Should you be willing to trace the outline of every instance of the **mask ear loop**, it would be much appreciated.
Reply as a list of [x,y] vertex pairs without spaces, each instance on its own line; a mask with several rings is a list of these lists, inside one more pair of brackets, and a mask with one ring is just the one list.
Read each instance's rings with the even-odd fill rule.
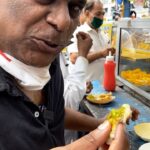
[[7,61],[11,62],[11,59],[6,56],[3,52],[4,51],[0,50],[0,55],[4,57]]

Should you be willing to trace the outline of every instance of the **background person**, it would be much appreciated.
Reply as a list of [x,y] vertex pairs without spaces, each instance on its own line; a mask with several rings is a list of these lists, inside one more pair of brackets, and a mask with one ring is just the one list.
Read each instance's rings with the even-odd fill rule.
[[[88,65],[87,55],[92,45],[92,41],[89,35],[85,33],[81,32],[80,31],[77,35],[78,43],[79,54],[76,61],[75,66],[75,71],[69,74],[68,69],[68,64],[66,56],[67,54],[66,52],[65,54],[61,52],[60,55],[60,66],[62,71],[64,82],[64,93],[65,107],[67,107],[78,111],[79,109],[79,105],[81,101],[85,95],[88,90],[89,93],[92,88],[93,87],[87,84],[85,78],[86,77],[86,73]],[[69,130],[65,130],[65,143],[68,144],[76,139],[77,139],[77,132],[75,131]]]
[[113,18],[113,20],[118,21],[121,19],[121,16],[119,12],[115,12]]
[[135,19],[137,16],[136,12],[132,10],[131,12],[130,10],[130,17],[131,19]]
[[100,28],[99,27],[103,24],[104,14],[103,4],[98,0],[91,0],[86,3],[86,4],[83,11],[85,18],[85,23],[77,28],[75,32],[74,33],[74,38],[72,39],[73,43],[67,47],[70,54],[70,59],[71,63],[69,66],[69,71],[72,72],[73,72],[74,68],[74,64],[78,55],[78,52],[76,34],[80,31],[82,31],[89,34],[91,37],[93,41],[93,44],[87,57],[88,60],[90,64],[89,64],[86,77],[87,81],[96,80],[102,79],[103,75],[103,73],[104,57],[106,57],[111,50],[113,56],[114,52],[115,54],[115,49],[110,47],[110,41],[107,36],[103,33],[102,33]]

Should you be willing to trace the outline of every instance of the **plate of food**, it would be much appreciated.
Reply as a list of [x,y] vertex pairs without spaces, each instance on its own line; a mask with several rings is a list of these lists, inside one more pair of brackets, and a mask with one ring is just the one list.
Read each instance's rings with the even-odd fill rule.
[[145,141],[149,141],[150,143],[150,122],[148,123],[141,123],[134,126],[134,130],[137,135],[142,139]]
[[110,91],[109,93],[105,93],[95,94],[88,94],[86,97],[87,100],[93,103],[100,104],[106,104],[113,101],[115,99],[115,95],[114,97]]

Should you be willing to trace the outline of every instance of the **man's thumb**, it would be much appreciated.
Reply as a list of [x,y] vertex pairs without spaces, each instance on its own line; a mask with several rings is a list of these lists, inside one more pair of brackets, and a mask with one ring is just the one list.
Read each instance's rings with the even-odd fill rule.
[[110,121],[104,121],[104,123],[99,126],[98,127],[97,129],[90,133],[91,135],[92,133],[92,135],[95,139],[99,148],[101,146],[105,143],[106,143],[107,140],[110,134],[111,130],[111,126],[109,122]]
[[107,140],[109,136],[111,130],[111,126],[109,122],[107,121],[104,122],[104,123],[99,126],[97,126],[99,127],[85,136],[83,138],[90,143],[96,146],[96,148],[100,147],[101,146],[105,143],[106,143]]
[[104,144],[107,140],[109,136],[111,130],[111,126],[109,122],[107,121],[105,121],[105,122],[98,127],[98,128],[86,135],[80,139],[68,145],[68,149],[74,149],[89,150],[95,150]]

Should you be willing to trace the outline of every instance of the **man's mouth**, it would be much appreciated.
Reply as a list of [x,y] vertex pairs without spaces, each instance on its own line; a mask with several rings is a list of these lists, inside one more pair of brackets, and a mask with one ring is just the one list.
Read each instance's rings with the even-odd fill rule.
[[56,44],[48,41],[42,40],[49,46],[55,48],[57,48],[59,46]]
[[63,45],[62,44],[58,44],[51,41],[40,38],[34,37],[33,36],[32,40],[38,47],[41,51],[48,52],[52,52],[56,53],[60,52],[63,47]]

